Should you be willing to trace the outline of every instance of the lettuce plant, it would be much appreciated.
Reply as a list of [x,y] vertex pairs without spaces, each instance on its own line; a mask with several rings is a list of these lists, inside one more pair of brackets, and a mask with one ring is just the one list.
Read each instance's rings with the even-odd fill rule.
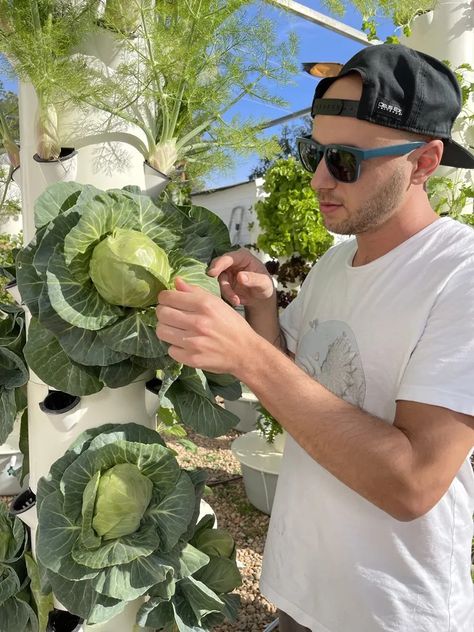
[[98,392],[105,386],[112,388],[127,385],[148,370],[159,370],[164,374],[162,394],[163,406],[172,411],[179,407],[178,417],[204,435],[217,436],[236,424],[237,418],[215,404],[215,395],[232,392],[239,396],[234,379],[184,369],[169,357],[166,346],[155,335],[155,306],[160,289],[173,287],[176,275],[219,295],[218,282],[205,273],[211,258],[231,248],[227,227],[216,215],[201,207],[179,207],[167,201],[155,201],[144,195],[135,187],[105,191],[76,183],[59,183],[50,187],[38,198],[35,208],[36,237],[17,256],[17,280],[22,299],[32,315],[28,338],[24,351],[28,365],[43,381],[56,389],[80,396]]
[[[207,630],[206,618],[212,614],[214,621],[234,616],[236,604],[235,597],[227,594],[240,584],[240,576],[236,567],[233,542],[225,532],[216,531],[216,541],[198,534],[211,525],[206,522],[196,526],[205,479],[201,472],[183,470],[157,432],[136,424],[109,424],[86,431],[73,443],[65,454],[52,465],[49,475],[39,480],[37,498],[38,515],[37,556],[45,591],[51,588],[58,599],[69,611],[84,618],[90,624],[104,622],[121,612],[127,603],[141,597],[150,599],[137,616],[138,622],[157,619],[156,609],[166,609],[167,621],[182,631]],[[215,561],[222,558],[225,568]],[[191,618],[198,626],[191,627]]]

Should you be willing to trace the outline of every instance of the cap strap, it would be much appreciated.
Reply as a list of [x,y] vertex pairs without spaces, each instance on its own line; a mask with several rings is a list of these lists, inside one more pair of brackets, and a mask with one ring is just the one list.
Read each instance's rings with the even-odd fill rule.
[[312,105],[311,116],[313,117],[317,114],[346,116],[357,117],[357,113],[359,105],[359,101],[327,98],[315,98]]

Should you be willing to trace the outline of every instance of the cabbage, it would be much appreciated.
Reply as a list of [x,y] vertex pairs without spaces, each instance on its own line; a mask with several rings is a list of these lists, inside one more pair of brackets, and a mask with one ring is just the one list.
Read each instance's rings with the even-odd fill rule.
[[[36,554],[44,587],[51,586],[55,596],[70,612],[84,618],[88,624],[103,623],[121,612],[129,602],[143,596],[146,603],[137,615],[137,623],[148,618],[152,627],[158,615],[156,607],[165,602],[171,628],[184,618],[197,630],[207,630],[210,622],[235,617],[238,599],[228,593],[240,584],[241,579],[234,557],[210,557],[193,541],[197,533],[213,525],[207,520],[196,525],[205,478],[201,472],[188,472],[180,468],[172,451],[166,447],[159,433],[136,424],[106,424],[84,432],[52,466],[48,476],[40,479],[37,492],[38,525]],[[224,535],[219,531],[219,541]]]
[[100,476],[95,503],[94,516],[92,523],[95,532],[106,540],[114,539],[134,532],[138,529],[143,516],[151,500],[153,489],[153,484],[147,477],[140,473],[139,468],[134,465],[125,463],[114,466]]
[[156,305],[158,293],[168,286],[170,275],[170,266],[165,251],[156,244],[147,236],[135,230],[118,229],[101,241],[94,249],[90,262],[90,277],[100,295],[108,302],[114,305],[137,307],[147,307],[151,305]]
[[[198,370],[183,368],[172,360],[167,352],[168,346],[157,338],[155,306],[162,288],[174,287],[174,278],[179,275],[188,282],[220,296],[218,281],[205,273],[211,258],[229,250],[231,246],[227,227],[215,214],[201,207],[179,207],[168,201],[153,200],[134,186],[118,190],[101,191],[90,185],[68,182],[54,184],[41,194],[35,204],[36,237],[17,256],[17,281],[22,300],[32,314],[24,355],[28,365],[40,379],[53,388],[79,397],[99,392],[103,387],[118,388],[159,370],[164,377],[159,406],[169,411],[171,417],[207,436],[220,436],[238,423],[237,417],[216,404],[215,395],[234,400],[240,396],[240,384],[228,376],[207,375]],[[13,395],[10,389],[3,396],[0,386],[0,418],[3,408],[9,408],[3,416],[11,420],[14,408]],[[15,378],[27,380],[26,368],[18,366],[13,373]],[[2,350],[0,334],[0,373]]]

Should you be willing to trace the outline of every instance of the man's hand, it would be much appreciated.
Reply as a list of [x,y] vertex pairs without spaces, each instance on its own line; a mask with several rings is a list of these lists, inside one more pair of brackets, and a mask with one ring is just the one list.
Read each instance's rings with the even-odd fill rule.
[[156,311],[158,322],[156,333],[161,340],[170,344],[168,352],[173,359],[188,366],[218,373],[230,373],[237,377],[241,374],[241,369],[248,359],[248,351],[254,347],[254,341],[258,337],[245,320],[220,298],[196,286],[190,285],[180,278],[175,278],[175,290],[165,290],[159,293]]
[[207,275],[217,277],[220,285],[222,296],[233,306],[243,305],[250,308],[261,302],[273,298],[275,294],[275,289],[272,278],[267,271],[265,265],[247,250],[242,248],[239,250],[227,253],[213,260],[208,268]]

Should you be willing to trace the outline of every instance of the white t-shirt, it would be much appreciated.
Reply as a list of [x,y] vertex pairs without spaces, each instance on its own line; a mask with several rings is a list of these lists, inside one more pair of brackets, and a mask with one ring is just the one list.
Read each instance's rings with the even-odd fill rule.
[[[326,471],[288,436],[275,498],[264,556],[261,590],[266,597],[302,625],[316,632],[474,632],[474,593],[470,575],[470,559],[474,504],[474,474],[467,458],[445,496],[427,514],[411,522],[400,522],[363,498]],[[298,365],[339,397],[392,424],[398,399],[429,403],[474,416],[474,230],[448,218],[438,220],[374,262],[356,268],[351,265],[357,246],[353,239],[330,249],[310,272],[298,296],[282,314],[282,326]]]

